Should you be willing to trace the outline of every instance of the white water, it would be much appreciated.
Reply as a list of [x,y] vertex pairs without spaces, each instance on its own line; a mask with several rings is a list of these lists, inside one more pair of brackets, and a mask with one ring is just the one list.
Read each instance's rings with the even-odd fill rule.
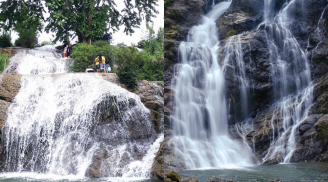
[[181,43],[179,50],[181,64],[179,64],[177,74],[173,81],[173,85],[175,85],[175,105],[174,114],[170,115],[173,123],[173,131],[174,137],[170,140],[169,144],[174,150],[177,159],[180,159],[186,169],[212,168],[244,166],[252,164],[250,159],[251,153],[251,148],[229,138],[228,133],[228,126],[227,107],[225,98],[224,79],[224,74],[217,61],[217,51],[219,47],[218,32],[215,21],[218,18],[229,8],[231,2],[223,2],[214,6],[210,12],[202,18],[202,24],[193,27],[190,32],[188,38],[188,42]]
[[[282,10],[272,19],[273,7],[272,0],[265,0],[265,18],[264,22],[267,35],[268,46],[270,50],[271,76],[274,87],[275,98],[279,101],[274,106],[274,111],[271,120],[271,124],[273,127],[273,137],[267,154],[263,159],[264,161],[273,159],[280,155],[283,160],[279,162],[287,163],[289,162],[296,148],[295,134],[298,128],[299,124],[307,118],[310,107],[312,103],[312,98],[313,86],[310,85],[311,78],[309,65],[305,54],[294,36],[289,29],[294,19],[288,15],[296,7],[297,0],[290,1],[284,5]],[[282,120],[282,125],[283,131],[278,131],[275,121],[278,119]],[[275,132],[277,132],[279,136],[275,137]]]
[[[52,73],[66,73],[68,69],[67,59],[59,58],[53,47],[44,47],[34,50],[23,50],[13,57],[7,72],[15,72],[21,74],[25,74],[22,78],[21,88],[8,110],[8,117],[4,129],[3,136],[5,144],[6,158],[5,171],[19,173],[1,173],[0,178],[13,175],[24,177],[24,174],[32,174],[36,179],[44,175],[58,179],[84,179],[90,165],[97,165],[98,158],[100,158],[99,170],[102,177],[109,177],[124,181],[150,178],[151,167],[160,144],[164,139],[163,135],[157,137],[150,121],[150,112],[142,103],[137,95],[128,91],[113,83],[106,81],[97,74],[48,74]],[[40,75],[32,75],[36,73]]]
[[62,58],[60,53],[56,52],[55,46],[49,45],[41,47],[34,49],[22,49],[18,50],[18,52],[15,56],[11,58],[8,68],[3,72],[8,73],[16,73],[30,75],[45,74],[64,73],[68,73],[68,67],[70,63],[70,60],[66,58]]
[[224,52],[225,56],[224,60],[223,65],[224,74],[227,74],[228,69],[233,72],[233,77],[234,75],[236,82],[233,84],[239,88],[240,100],[241,107],[240,107],[242,115],[242,118],[246,118],[248,114],[248,94],[249,82],[246,77],[245,66],[243,55],[241,40],[241,34],[238,34],[240,35],[230,37],[227,41],[226,45],[224,47]]

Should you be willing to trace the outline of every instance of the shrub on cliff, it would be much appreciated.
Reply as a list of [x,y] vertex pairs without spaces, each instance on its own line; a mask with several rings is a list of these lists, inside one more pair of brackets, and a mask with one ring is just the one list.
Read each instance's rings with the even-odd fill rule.
[[11,36],[8,34],[4,34],[0,36],[0,46],[1,48],[10,47],[12,46],[11,40]]
[[112,71],[110,72],[117,72],[121,82],[132,88],[136,86],[137,80],[160,81],[164,80],[164,30],[162,27],[158,32],[156,36],[155,32],[149,27],[149,33],[145,39],[139,42],[138,47],[144,50],[139,50],[133,46],[128,47],[124,46],[114,46],[110,45],[107,41],[98,41],[93,43],[93,45],[79,44],[73,47],[73,52],[71,56],[74,58],[74,62],[72,66],[71,65],[71,70],[75,72],[84,72],[85,69],[90,67],[95,68],[94,64],[94,60],[96,56],[100,54],[104,56],[109,60]]
[[113,65],[113,55],[115,47],[108,44],[108,42],[104,41],[98,41],[94,43],[92,44],[94,45],[84,44],[77,44],[77,45],[73,47],[73,51],[71,55],[72,58],[74,58],[74,62],[70,69],[75,72],[84,72],[86,68],[94,67],[93,66],[94,61],[96,57],[96,56],[100,54],[107,58],[109,60],[111,68]]

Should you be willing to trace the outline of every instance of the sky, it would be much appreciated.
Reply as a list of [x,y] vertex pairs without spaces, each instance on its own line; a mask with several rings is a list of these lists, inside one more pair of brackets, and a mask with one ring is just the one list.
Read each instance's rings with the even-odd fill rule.
[[[131,35],[133,36],[126,35],[123,31],[125,26],[121,26],[119,31],[114,33],[113,35],[113,39],[114,39],[112,44],[117,45],[115,44],[122,43],[122,42],[126,45],[136,44],[146,36],[147,29],[146,26],[146,22],[143,21],[140,26],[140,29],[134,29],[135,33]],[[159,28],[160,27],[164,27],[164,0],[159,0],[157,9],[159,12],[156,17],[152,19],[153,21],[153,29],[157,32]],[[52,37],[53,33],[49,33],[44,32],[40,33],[39,34],[38,42],[41,43],[44,41],[48,41],[55,38]],[[124,1],[120,0],[116,0],[116,5],[117,3],[118,8],[122,9],[124,6]],[[17,33],[13,31],[11,34],[12,38],[12,39],[13,44],[18,37]],[[77,42],[77,38],[76,37],[75,39],[70,41],[73,43]],[[0,0],[0,2],[2,1],[4,0]]]

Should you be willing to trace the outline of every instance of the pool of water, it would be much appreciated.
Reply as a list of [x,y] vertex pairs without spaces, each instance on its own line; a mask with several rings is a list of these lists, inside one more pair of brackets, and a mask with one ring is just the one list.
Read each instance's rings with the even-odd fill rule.
[[0,182],[160,182],[158,181],[149,179],[133,178],[104,178],[94,179],[86,178],[82,178],[75,176],[62,176],[47,174],[30,173],[26,172],[27,173],[0,173]]
[[227,169],[214,169],[194,170],[178,172],[182,179],[190,177],[193,177],[197,179],[201,182],[205,182],[209,178],[213,176],[229,180],[239,181],[246,182],[267,182],[271,180],[280,179],[284,182],[328,182],[328,163],[303,163],[301,164],[283,164],[267,166],[257,166],[241,168]]

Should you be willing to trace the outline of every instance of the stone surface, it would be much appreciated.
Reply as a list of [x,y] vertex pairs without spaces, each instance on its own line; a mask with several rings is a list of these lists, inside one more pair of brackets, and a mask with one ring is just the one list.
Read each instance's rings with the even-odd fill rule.
[[167,178],[174,182],[180,182],[181,180],[181,178],[179,174],[173,171],[167,171],[169,172],[165,172],[165,178]]
[[156,156],[155,161],[153,165],[151,174],[153,179],[158,180],[163,180],[164,178],[164,143],[162,143],[158,152]]
[[3,74],[1,79],[0,77],[0,99],[8,102],[12,102],[12,101],[19,91],[21,82],[20,80],[21,76],[17,74]]
[[[247,81],[251,84],[252,90],[249,91],[248,100],[248,114],[246,115],[254,114],[260,110],[265,109],[267,105],[271,104],[273,101],[273,86],[272,82],[270,78],[270,62],[268,61],[269,57],[269,51],[266,40],[266,34],[264,30],[258,30],[254,31],[245,33],[240,35],[241,47],[243,54],[243,58],[245,66],[245,74]],[[235,75],[236,69],[235,65],[236,65],[235,59],[231,59],[227,62],[225,62],[226,56],[226,50],[225,46],[230,43],[233,45],[237,44],[237,36],[230,38],[233,40],[226,40],[222,41],[222,45],[218,52],[218,60],[221,66],[225,66],[224,68],[225,74],[226,94],[228,98],[231,102],[229,112],[230,110],[230,115],[229,124],[233,124],[239,121],[245,120],[245,114],[242,113],[241,105],[240,89],[238,89],[239,80]]]
[[213,176],[209,178],[206,182],[235,182],[235,181],[223,179]]
[[182,179],[181,182],[200,182],[195,178],[185,178],[187,179]]

